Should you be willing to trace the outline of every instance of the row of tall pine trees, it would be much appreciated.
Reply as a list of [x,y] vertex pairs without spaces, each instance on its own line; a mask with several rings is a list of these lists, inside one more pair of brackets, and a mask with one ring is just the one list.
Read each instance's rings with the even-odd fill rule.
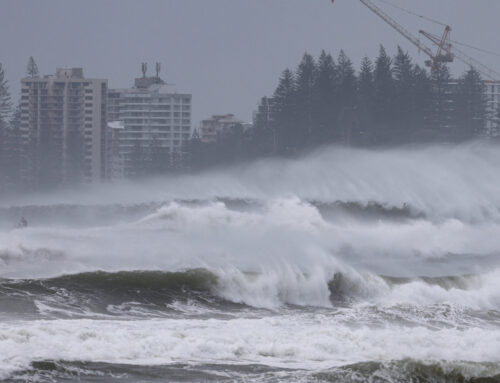
[[416,143],[441,142],[458,142],[487,136],[493,132],[486,131],[487,119],[498,120],[498,112],[489,110],[485,93],[485,83],[476,69],[470,68],[457,79],[453,79],[447,64],[437,64],[429,69],[415,64],[409,54],[398,47],[395,57],[390,57],[381,45],[378,56],[373,60],[365,56],[358,71],[342,49],[337,58],[323,51],[317,59],[306,53],[294,71],[287,69],[282,72],[272,97],[262,97],[254,118],[253,130],[245,132],[239,129],[220,135],[216,143],[204,144],[194,136],[189,149],[192,168],[198,169],[216,164],[225,164],[243,159],[264,156],[290,156],[323,145],[333,144],[368,147],[383,147]]

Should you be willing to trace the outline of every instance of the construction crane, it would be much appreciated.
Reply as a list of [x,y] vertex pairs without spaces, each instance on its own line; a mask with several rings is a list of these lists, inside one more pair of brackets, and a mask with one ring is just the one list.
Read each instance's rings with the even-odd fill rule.
[[[496,80],[500,79],[500,73],[488,67],[477,60],[469,56],[452,44],[450,37],[451,27],[423,16],[415,14],[406,10],[404,11],[444,26],[444,31],[441,37],[429,33],[422,30],[418,32],[437,46],[437,51],[435,52],[416,37],[370,0],[358,0],[419,49],[431,58],[425,62],[427,66],[434,68],[440,63],[449,63],[453,62],[455,58],[474,68],[491,80]],[[332,4],[336,0],[331,0]],[[396,8],[404,9],[398,6]]]
[[[431,58],[425,63],[429,66],[434,67],[437,63],[444,62],[453,62],[453,55],[450,51],[448,44],[450,44],[450,38],[451,26],[446,25],[442,36],[438,44],[438,49],[435,54],[430,48],[424,44],[415,36],[406,29],[390,16],[377,6],[371,0],[359,0],[363,4],[408,40],[420,50],[429,56]],[[332,4],[335,2],[332,0]]]

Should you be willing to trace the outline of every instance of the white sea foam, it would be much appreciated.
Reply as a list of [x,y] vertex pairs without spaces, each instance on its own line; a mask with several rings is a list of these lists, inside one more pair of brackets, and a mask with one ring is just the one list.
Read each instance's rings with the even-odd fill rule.
[[[197,316],[211,316],[209,306],[172,301],[171,308],[186,315],[184,319],[168,319],[142,305],[121,301],[107,305],[107,311],[123,320],[0,321],[0,375],[27,367],[32,360],[84,360],[114,363],[153,364],[194,362],[207,363],[253,363],[315,370],[364,361],[386,361],[405,358],[448,361],[499,362],[500,348],[500,261],[500,215],[499,148],[476,143],[454,147],[439,147],[373,151],[346,149],[326,149],[299,160],[268,160],[224,172],[146,181],[140,185],[127,183],[90,188],[82,192],[33,197],[32,203],[129,203],[191,198],[203,201],[195,203],[168,202],[151,214],[130,221],[109,220],[107,226],[78,228],[74,225],[56,227],[48,225],[0,232],[0,278],[45,278],[90,271],[160,270],[169,272],[203,268],[217,276],[212,293],[227,300],[269,310],[251,310],[255,315],[198,320]],[[309,201],[355,201],[364,204],[374,201],[390,208],[408,206],[425,215],[398,220],[381,215],[378,219],[351,218],[335,208],[330,218]],[[40,314],[98,318],[90,309],[79,309],[77,302],[38,297],[35,302]],[[218,196],[258,199],[259,205],[238,210],[227,203],[205,200]],[[455,277],[423,279],[418,276]]]
[[121,321],[62,320],[15,323],[0,323],[0,372],[5,375],[26,367],[34,360],[48,360],[87,361],[146,365],[180,363],[222,363],[261,364],[278,367],[322,369],[364,361],[387,361],[408,358],[423,360],[486,362],[500,362],[500,330],[472,328],[464,330],[453,328],[434,330],[422,327],[411,328],[394,325],[387,327],[349,326],[338,322],[334,316],[314,314],[272,317],[259,319],[209,320],[183,319],[179,320]]

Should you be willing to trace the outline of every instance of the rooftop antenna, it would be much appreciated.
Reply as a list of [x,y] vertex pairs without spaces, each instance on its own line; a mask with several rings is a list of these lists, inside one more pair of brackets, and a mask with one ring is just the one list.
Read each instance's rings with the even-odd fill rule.
[[162,63],[158,62],[156,64],[156,77],[159,78],[159,74],[161,70],[161,64]]
[[142,75],[143,73],[143,78],[147,77],[146,76],[147,68],[147,63],[145,62],[144,61],[141,65]]

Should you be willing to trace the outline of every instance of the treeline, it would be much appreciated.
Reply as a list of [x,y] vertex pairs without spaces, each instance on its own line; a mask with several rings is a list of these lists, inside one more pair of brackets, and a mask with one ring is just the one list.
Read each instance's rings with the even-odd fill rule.
[[449,68],[442,63],[428,70],[414,63],[408,53],[399,48],[394,58],[389,56],[382,45],[374,61],[365,56],[357,72],[352,62],[342,50],[336,59],[323,51],[317,60],[306,53],[294,72],[288,68],[282,73],[272,97],[264,97],[259,104],[252,131],[222,134],[217,143],[202,144],[198,141],[192,143],[192,167],[197,168],[251,157],[271,155],[292,155],[311,148],[330,143],[361,146],[385,146],[421,142],[438,141],[457,142],[485,135],[488,112],[484,81],[473,67],[456,80],[452,79]]
[[[40,133],[41,139],[45,144],[47,150],[43,151],[44,147],[40,146],[35,149],[32,140],[27,141],[22,135],[21,128],[21,107],[20,103],[13,104],[8,84],[2,64],[0,62],[0,195],[6,192],[13,193],[26,190],[26,185],[22,180],[22,176],[28,173],[32,173],[37,169],[42,168],[50,159],[54,151],[50,149],[53,142],[53,137],[48,136],[42,132]],[[33,57],[30,57],[26,69],[26,75],[30,77],[38,77],[38,67]],[[39,178],[45,182],[48,186],[53,187],[53,183],[50,174],[44,173]]]
[[0,62],[0,194],[7,190],[11,190],[19,185],[21,163],[20,142],[21,138],[20,131],[20,109],[18,105],[14,110],[12,103],[8,85],[2,64]]

